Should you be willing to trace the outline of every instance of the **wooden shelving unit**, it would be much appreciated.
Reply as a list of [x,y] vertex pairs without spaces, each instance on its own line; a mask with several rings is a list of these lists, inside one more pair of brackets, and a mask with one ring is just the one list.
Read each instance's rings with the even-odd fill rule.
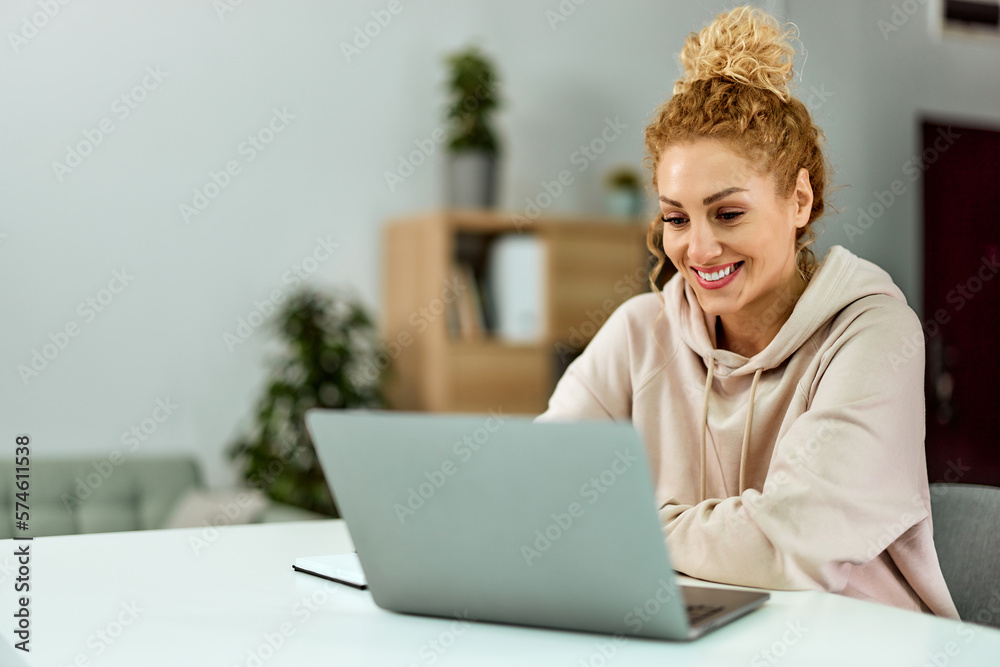
[[[396,409],[442,412],[484,412],[501,407],[506,414],[538,414],[545,410],[552,389],[574,352],[578,353],[614,308],[629,297],[648,290],[648,253],[645,246],[645,225],[598,218],[545,217],[521,226],[510,213],[475,210],[442,210],[388,221],[384,234],[383,337],[394,353],[388,390],[390,403]],[[509,343],[487,332],[481,339],[471,340],[457,337],[449,329],[445,302],[453,294],[448,288],[453,262],[463,260],[479,273],[483,269],[481,256],[460,256],[470,239],[485,247],[504,234],[534,234],[541,240],[544,259],[544,335],[535,343]]]

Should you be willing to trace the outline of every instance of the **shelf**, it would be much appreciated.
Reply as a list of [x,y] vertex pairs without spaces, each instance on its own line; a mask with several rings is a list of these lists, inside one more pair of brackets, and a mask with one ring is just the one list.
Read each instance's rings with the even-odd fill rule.
[[[600,217],[572,216],[545,216],[520,229],[512,212],[459,209],[431,211],[393,220],[385,226],[384,247],[385,275],[383,339],[394,340],[405,334],[413,340],[394,361],[393,381],[389,388],[390,405],[398,409],[480,413],[499,408],[510,414],[537,414],[545,410],[548,399],[567,362],[566,346],[579,353],[619,303],[648,289],[646,227]],[[449,331],[447,314],[440,314],[441,301],[455,261],[469,265],[478,285],[482,285],[490,245],[503,234],[534,233],[540,241],[545,269],[541,272],[542,336],[537,342],[508,341],[486,332],[483,338],[458,338]],[[439,312],[433,319],[423,316],[425,312]]]
[[[522,231],[528,233],[548,232],[552,230],[570,232],[583,230],[588,232],[603,231],[612,235],[622,234],[622,230],[641,231],[644,237],[646,229],[646,222],[639,219],[633,220],[626,220],[604,216],[568,215],[549,215],[541,216],[532,221],[518,211],[510,211],[467,209],[445,209],[401,218],[392,221],[397,224],[410,224],[423,222],[438,225],[442,225],[454,231],[468,231],[487,234],[492,233],[506,233]],[[528,224],[519,224],[518,219],[528,220]]]
[[487,336],[481,339],[472,339],[450,338],[448,342],[449,347],[455,349],[465,349],[485,352],[500,353],[508,351],[528,351],[549,347],[555,343],[551,343],[546,339],[535,341],[511,341],[492,336]]

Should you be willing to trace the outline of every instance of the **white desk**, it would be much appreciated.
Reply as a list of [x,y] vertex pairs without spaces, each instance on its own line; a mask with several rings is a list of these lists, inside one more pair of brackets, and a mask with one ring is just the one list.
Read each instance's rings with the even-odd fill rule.
[[[634,639],[615,644],[610,636],[455,621],[395,614],[376,608],[369,594],[290,570],[295,557],[347,552],[353,547],[342,521],[323,521],[224,528],[196,554],[192,545],[207,529],[171,530],[41,538],[31,542],[31,649],[26,663],[43,667],[78,665],[137,667],[171,666],[252,667],[331,665],[419,666],[436,665],[612,665],[847,665],[1000,665],[1000,631],[817,592],[775,592],[765,607],[690,644]],[[2,568],[12,566],[13,540],[0,541],[0,637],[13,644],[14,574]]]

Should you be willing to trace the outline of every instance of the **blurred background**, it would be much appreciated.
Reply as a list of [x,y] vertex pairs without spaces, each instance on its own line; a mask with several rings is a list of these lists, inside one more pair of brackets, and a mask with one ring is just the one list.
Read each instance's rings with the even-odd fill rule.
[[[0,179],[0,341],[0,440],[12,458],[16,435],[30,434],[33,458],[93,460],[65,474],[67,489],[52,492],[57,499],[106,486],[86,481],[120,459],[178,455],[192,461],[203,489],[231,488],[247,476],[230,458],[229,448],[262,424],[260,401],[302,370],[273,371],[287,345],[272,324],[300,286],[338,297],[372,321],[376,360],[399,359],[399,374],[428,374],[450,354],[406,367],[406,356],[424,348],[417,313],[467,259],[470,282],[490,281],[492,268],[474,262],[499,235],[535,225],[551,258],[576,237],[544,226],[594,224],[591,245],[565,251],[566,264],[592,255],[593,243],[628,246],[602,275],[628,277],[643,260],[643,227],[654,211],[643,166],[643,128],[680,75],[677,55],[685,37],[736,3],[650,0],[357,1],[162,0],[158,2],[14,0],[0,8],[6,44],[0,51],[0,79],[8,101],[2,107]],[[978,380],[995,361],[946,338],[948,327],[991,334],[999,280],[991,282],[1000,208],[996,140],[1000,122],[1000,46],[993,2],[956,3],[961,21],[948,28],[944,0],[774,1],[760,6],[797,25],[802,45],[795,62],[797,92],[825,132],[835,187],[817,254],[837,243],[887,269],[926,324],[945,308],[936,335],[928,411],[945,432],[962,415],[961,392],[990,406]],[[492,122],[498,146],[492,211],[436,214],[456,203],[449,191],[448,112],[454,68],[446,58],[474,46],[490,62],[498,100]],[[544,396],[571,354],[584,344],[608,295],[560,291],[551,285],[574,278],[549,267],[547,297],[533,304],[542,332],[534,348],[520,340],[517,372],[542,378],[528,392]],[[934,462],[933,480],[951,470],[965,482],[1000,474],[995,461],[952,451]],[[362,381],[316,392],[318,404],[335,404],[353,386],[358,404],[382,404]],[[630,181],[621,168],[638,173],[641,193],[633,211],[613,204],[609,188]],[[470,323],[450,305],[427,335],[466,335]],[[928,307],[925,274],[940,250],[949,262]],[[491,337],[500,304],[489,302],[487,317],[474,315],[471,336]],[[480,348],[460,367],[481,376],[498,349]],[[950,152],[959,171],[939,169],[938,199],[924,200],[927,180]],[[991,414],[963,425],[994,443],[1000,426]],[[963,209],[943,196],[972,183],[978,208]],[[348,338],[370,335],[343,310],[337,320]],[[397,407],[449,408],[449,403],[419,402],[413,387]],[[955,287],[978,274],[981,282],[956,308]],[[939,245],[961,236],[968,244],[948,251],[925,244],[925,232]],[[560,294],[576,303],[577,313],[552,314]],[[925,208],[943,211],[933,232],[925,230]],[[446,231],[421,257],[406,254],[435,235]],[[536,251],[505,247],[515,265]],[[981,313],[962,325],[958,311]],[[642,289],[629,283],[617,300]],[[308,330],[308,316],[288,337]],[[530,322],[510,339],[532,334]]]

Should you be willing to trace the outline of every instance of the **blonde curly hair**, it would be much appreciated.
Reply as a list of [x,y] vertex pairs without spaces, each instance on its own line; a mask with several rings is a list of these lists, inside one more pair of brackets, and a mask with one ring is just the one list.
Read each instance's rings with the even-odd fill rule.
[[[807,225],[796,231],[796,261],[799,272],[807,282],[815,270],[816,258],[809,246],[815,241],[814,221],[823,214],[830,170],[821,147],[825,135],[812,121],[809,111],[791,92],[794,50],[789,41],[798,33],[793,23],[780,26],[775,18],[758,8],[744,6],[718,14],[713,22],[698,33],[689,33],[680,56],[685,75],[674,84],[673,96],[659,107],[645,130],[646,165],[652,171],[651,186],[657,187],[656,172],[664,151],[672,145],[707,138],[720,140],[755,163],[762,173],[774,175],[777,198],[786,199],[792,195],[800,168],[807,169],[813,192],[813,203]],[[657,260],[650,273],[650,285],[657,292],[656,280],[667,261],[662,245],[663,223],[658,214],[647,232],[647,246]]]

